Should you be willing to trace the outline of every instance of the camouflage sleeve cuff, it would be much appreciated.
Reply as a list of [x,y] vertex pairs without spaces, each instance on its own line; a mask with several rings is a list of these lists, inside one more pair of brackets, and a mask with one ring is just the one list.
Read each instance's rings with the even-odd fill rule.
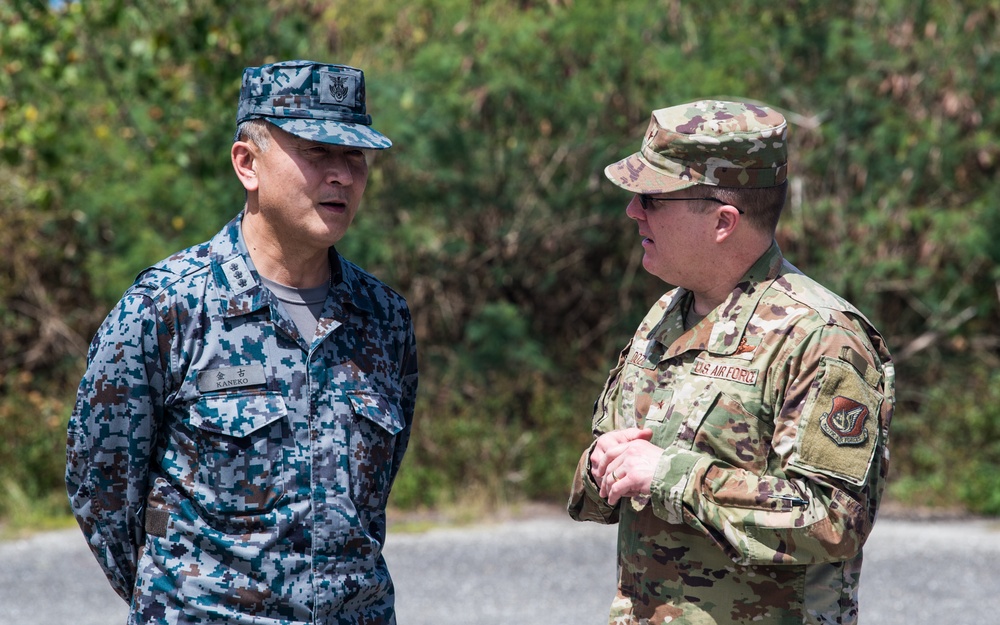
[[617,513],[618,507],[612,506],[599,496],[599,487],[591,476],[590,458],[594,445],[592,444],[581,456],[573,482],[572,490],[567,508],[570,517],[579,521],[591,521],[606,524],[616,523],[618,519]]
[[696,465],[703,455],[697,452],[673,447],[668,447],[661,456],[656,468],[651,484],[651,499],[654,514],[669,523],[676,524],[684,524],[684,495],[688,488],[688,483]]
[[590,461],[590,457],[594,449],[594,444],[587,451],[581,466],[581,470],[584,490],[587,496],[594,501],[601,507],[612,508],[607,502],[600,497],[600,486],[595,480],[592,473],[592,467]]

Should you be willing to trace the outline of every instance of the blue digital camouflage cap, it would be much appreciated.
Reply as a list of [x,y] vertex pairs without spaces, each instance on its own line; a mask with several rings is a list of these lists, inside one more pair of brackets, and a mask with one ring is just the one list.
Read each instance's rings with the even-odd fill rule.
[[237,125],[249,119],[263,119],[296,136],[318,142],[364,148],[383,149],[392,146],[389,139],[371,127],[372,117],[366,113],[364,73],[359,69],[347,66],[326,64],[304,60],[293,60],[255,67],[249,67],[244,70],[237,114]]

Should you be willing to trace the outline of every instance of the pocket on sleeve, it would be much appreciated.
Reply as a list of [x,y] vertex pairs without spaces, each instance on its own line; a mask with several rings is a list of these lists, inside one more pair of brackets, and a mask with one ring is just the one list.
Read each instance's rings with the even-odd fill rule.
[[851,364],[835,358],[822,357],[816,386],[810,391],[799,425],[796,448],[797,452],[790,459],[790,464],[806,470],[829,476],[860,487],[866,483],[880,434],[879,420],[883,396],[866,382]]

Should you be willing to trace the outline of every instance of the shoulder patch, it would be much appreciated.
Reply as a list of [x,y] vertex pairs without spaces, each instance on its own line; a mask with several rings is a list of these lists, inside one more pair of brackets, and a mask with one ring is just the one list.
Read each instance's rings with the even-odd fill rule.
[[832,404],[828,412],[824,413],[820,421],[820,427],[837,445],[854,445],[863,444],[867,439],[868,433],[865,427],[865,422],[869,412],[866,406],[850,398],[842,396],[837,396],[832,399]]
[[796,446],[797,450],[790,463],[806,470],[823,474],[860,486],[866,482],[879,437],[879,425],[878,421],[883,397],[876,389],[869,385],[853,365],[840,359],[823,357],[815,385],[809,394],[800,421]]

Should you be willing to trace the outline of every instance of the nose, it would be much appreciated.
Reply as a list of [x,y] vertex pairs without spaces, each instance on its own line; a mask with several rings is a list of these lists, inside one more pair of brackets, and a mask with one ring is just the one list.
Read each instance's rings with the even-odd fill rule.
[[350,186],[354,181],[354,174],[348,154],[342,151],[336,150],[328,154],[324,162],[326,172],[325,174],[327,182],[331,184],[338,184],[344,186]]
[[646,215],[644,208],[643,208],[640,200],[638,194],[634,194],[626,208],[626,215],[635,220],[645,219]]

